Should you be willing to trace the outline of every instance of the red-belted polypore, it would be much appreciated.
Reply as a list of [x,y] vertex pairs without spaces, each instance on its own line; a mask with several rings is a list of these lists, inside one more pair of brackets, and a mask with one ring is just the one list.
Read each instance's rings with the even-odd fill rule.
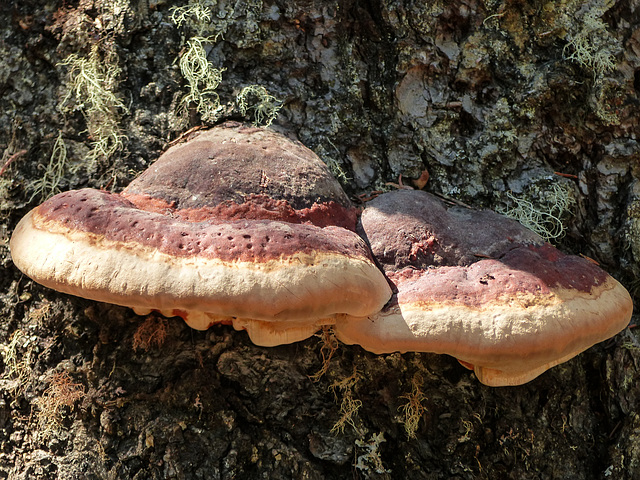
[[473,369],[481,382],[492,386],[521,384],[533,379],[549,368],[567,360],[595,344],[616,334],[628,325],[632,310],[632,300],[622,285],[593,263],[581,257],[564,254],[515,221],[490,211],[478,211],[451,205],[426,192],[401,190],[384,194],[368,203],[361,217],[360,232],[367,240],[373,253],[396,288],[392,301],[380,313],[360,318],[346,317],[335,325],[337,338],[348,344],[357,344],[374,353],[407,352],[431,352],[453,355],[464,365]]
[[388,282],[373,261],[365,242],[354,232],[356,216],[349,200],[322,161],[305,146],[273,131],[228,124],[196,135],[189,141],[171,148],[120,195],[87,188],[58,194],[27,214],[15,229],[10,243],[13,261],[27,275],[49,288],[87,298],[131,307],[142,315],[154,309],[168,316],[180,316],[193,328],[205,329],[216,323],[227,323],[248,331],[253,341],[261,346],[288,343],[309,337],[323,325],[334,323],[338,314],[362,316],[377,313],[392,295]]
[[230,123],[194,135],[170,149],[119,194],[85,188],[56,195],[28,213],[15,228],[10,244],[13,261],[23,272],[41,284],[69,294],[130,307],[142,315],[155,310],[167,316],[180,316],[193,328],[205,329],[219,322],[247,330],[254,344],[270,346],[306,339],[323,326],[332,324],[338,339],[376,353],[429,352],[450,354],[475,372],[480,381],[489,385],[519,385],[622,330],[629,322],[633,304],[626,289],[596,265],[580,256],[566,255],[512,219],[497,214],[450,205],[425,192],[404,190],[383,194],[366,205],[356,232],[357,211],[323,162],[306,147],[278,132]]

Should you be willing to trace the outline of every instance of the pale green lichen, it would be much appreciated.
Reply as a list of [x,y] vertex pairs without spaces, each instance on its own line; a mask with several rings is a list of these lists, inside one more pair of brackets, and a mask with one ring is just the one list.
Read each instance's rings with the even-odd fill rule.
[[282,107],[282,102],[269,93],[264,86],[254,85],[250,85],[242,89],[235,98],[242,116],[249,116],[253,118],[253,123],[256,127],[260,125],[269,126],[274,121]]
[[0,349],[5,367],[2,376],[3,379],[13,381],[10,385],[10,389],[18,396],[25,391],[29,382],[34,376],[32,365],[35,358],[35,344],[32,337],[29,337],[25,331],[18,329],[12,334],[11,339],[8,344],[0,344]]
[[340,400],[340,418],[334,425],[330,432],[336,434],[343,433],[347,425],[350,425],[354,430],[358,431],[355,422],[355,418],[359,410],[362,406],[362,401],[354,397],[354,390],[361,376],[355,367],[351,376],[342,379],[334,381],[330,387],[334,394],[336,401]]
[[181,100],[178,107],[178,115],[187,119],[189,109],[194,107],[203,122],[214,123],[221,117],[223,110],[217,90],[222,80],[223,69],[216,68],[207,58],[207,48],[215,44],[228,28],[226,22],[212,22],[213,16],[212,9],[217,5],[217,1],[195,0],[184,6],[171,8],[171,18],[178,28],[195,31],[196,35],[186,40],[186,48],[179,61],[180,70],[188,85],[188,92]]
[[329,168],[334,177],[343,185],[348,184],[351,180],[347,173],[343,167],[336,159],[332,158],[328,158],[324,161]]
[[[217,90],[222,80],[223,68],[217,68],[207,59],[207,49],[213,46],[227,31],[231,26],[238,27],[233,20],[236,16],[244,14],[247,18],[244,26],[253,32],[260,29],[256,24],[249,28],[253,21],[249,21],[249,17],[256,19],[263,6],[260,0],[247,3],[240,11],[236,12],[234,7],[212,0],[193,0],[189,4],[171,9],[171,19],[178,28],[197,33],[186,41],[186,50],[180,58],[179,65],[182,74],[188,83],[188,93],[181,99],[177,114],[186,119],[189,108],[194,108],[203,122],[214,123],[222,117],[225,109],[222,105]],[[282,106],[282,102],[269,93],[264,86],[252,85],[242,88],[236,97],[236,102],[241,115],[251,117],[254,124],[268,126],[275,120]],[[250,32],[245,31],[245,36]]]
[[193,28],[198,36],[202,36],[211,23],[211,7],[203,1],[196,1],[188,4],[188,5],[177,7],[173,7],[170,9],[171,15],[171,19],[179,28],[186,27]]
[[359,440],[355,440],[355,443],[362,453],[358,454],[356,459],[355,468],[362,471],[366,474],[374,473],[380,475],[380,474],[391,473],[391,470],[384,467],[380,452],[380,445],[386,441],[382,432],[377,434],[373,434],[368,442],[366,442]]
[[620,118],[616,110],[616,105],[624,104],[624,90],[620,83],[610,78],[599,78],[594,83],[593,89],[592,104],[593,110],[597,117],[607,125],[620,125]]
[[601,0],[592,3],[585,11],[578,11],[572,17],[571,25],[577,25],[573,32],[569,32],[567,36],[568,43],[565,48],[564,55],[567,60],[574,61],[583,67],[593,72],[596,77],[613,70],[615,66],[615,53],[621,49],[618,40],[609,32],[606,24],[602,18],[605,13],[615,3],[611,0]]
[[220,99],[216,90],[222,80],[222,74],[224,70],[215,68],[212,63],[208,61],[204,45],[215,41],[215,38],[193,37],[187,41],[187,49],[180,59],[179,66],[182,74],[187,81],[189,91],[181,100],[179,110],[180,114],[185,114],[190,106],[194,106],[196,110],[201,116],[202,120],[206,122],[216,122],[222,114],[223,108],[220,103]]
[[[239,2],[231,3],[223,2],[216,0],[190,0],[188,4],[170,9],[172,22],[185,32],[185,36],[193,35],[203,37],[213,37],[217,38],[223,36],[234,23],[234,18],[243,14],[248,15],[253,7],[255,2],[249,2],[245,4]],[[260,9],[263,3],[258,2]]]
[[537,233],[546,241],[552,241],[560,239],[565,233],[563,221],[565,217],[569,212],[570,208],[575,202],[570,188],[564,184],[553,183],[549,188],[543,189],[536,185],[530,188],[523,196],[518,197],[507,191],[506,196],[509,201],[509,206],[497,210],[501,213],[518,221],[524,226]]
[[344,167],[335,157],[340,155],[339,149],[334,145],[332,141],[327,138],[324,138],[335,152],[335,156],[328,151],[323,144],[317,146],[314,150],[315,152],[327,166],[334,177],[344,186],[348,184],[352,180],[348,175]]
[[38,197],[43,201],[60,192],[58,186],[67,170],[68,162],[66,145],[60,132],[53,146],[47,166],[39,165],[39,167],[44,169],[43,174],[31,184],[32,192],[29,202]]
[[399,398],[406,400],[406,403],[399,408],[403,415],[402,423],[408,438],[412,439],[416,438],[416,434],[418,430],[420,420],[426,410],[423,404],[426,397],[422,391],[423,380],[421,374],[417,374],[412,378],[411,387],[411,392]]
[[80,110],[86,121],[88,135],[91,140],[91,150],[86,159],[89,163],[90,167],[94,167],[97,161],[101,159],[107,160],[123,147],[123,141],[126,137],[120,132],[119,121],[121,113],[128,113],[128,109],[117,95],[118,80],[121,70],[117,63],[118,59],[112,49],[106,48],[101,52],[98,43],[92,47],[88,56],[84,57],[74,54],[67,57],[60,65],[69,67],[68,78],[69,90],[60,107],[64,113],[74,110]]

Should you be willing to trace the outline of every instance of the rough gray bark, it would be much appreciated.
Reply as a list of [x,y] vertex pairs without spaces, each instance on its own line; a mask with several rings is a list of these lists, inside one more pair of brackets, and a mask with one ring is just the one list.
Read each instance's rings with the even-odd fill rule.
[[[172,23],[171,7],[183,4],[167,0],[24,0],[4,3],[0,11],[0,166],[8,164],[0,179],[0,335],[3,375],[0,381],[0,478],[318,478],[492,478],[541,479],[640,478],[640,426],[639,345],[633,328],[518,388],[488,388],[450,357],[422,354],[374,356],[356,347],[340,346],[317,382],[309,378],[322,369],[321,339],[271,349],[252,346],[244,334],[223,326],[195,332],[176,319],[140,318],[127,309],[57,294],[30,281],[12,265],[7,240],[18,219],[41,199],[33,193],[61,133],[70,160],[57,187],[62,190],[87,186],[119,191],[185,130],[202,122],[197,112],[177,113],[188,86],[177,64],[196,28]],[[417,178],[426,169],[431,175],[425,189],[480,207],[514,210],[514,197],[529,199],[540,212],[553,212],[558,201],[569,199],[569,211],[559,216],[564,234],[553,241],[564,251],[592,257],[636,295],[640,270],[640,179],[637,112],[640,86],[640,4],[636,0],[543,2],[534,0],[349,1],[218,0],[202,35],[224,34],[207,44],[208,58],[215,68],[225,68],[217,91],[223,107],[220,119],[244,120],[233,98],[246,85],[260,85],[285,103],[275,123],[293,132],[327,162],[353,197]],[[64,100],[70,89],[69,66],[60,64],[72,53],[86,59],[95,45],[104,65],[117,65],[121,70],[111,88],[127,109],[112,104],[98,119],[82,116],[82,100]],[[91,121],[108,125],[114,118],[122,131],[123,148],[109,158],[89,162]],[[405,433],[405,408],[418,385],[422,393],[416,438]],[[330,431],[341,420],[341,406],[361,406],[338,433]],[[155,342],[147,336],[150,327],[166,328],[166,339]]]

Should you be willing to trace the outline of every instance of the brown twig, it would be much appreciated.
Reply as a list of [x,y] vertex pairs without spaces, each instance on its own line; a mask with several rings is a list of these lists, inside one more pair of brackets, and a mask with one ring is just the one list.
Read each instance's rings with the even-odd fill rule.
[[172,147],[173,146],[181,141],[190,134],[202,129],[206,127],[203,125],[197,125],[184,132],[179,136],[175,139],[168,143],[168,147]]
[[27,152],[26,148],[15,153],[9,157],[0,170],[0,176],[5,172],[11,163],[12,163],[18,158],[23,155],[27,153]]
[[414,188],[410,186],[406,185],[403,184],[402,175],[403,174],[400,174],[398,179],[398,183],[388,182],[384,184],[390,186],[400,189],[410,190],[414,190]]
[[599,266],[600,264],[599,262],[592,258],[585,255],[581,253],[579,255],[586,260],[594,264],[595,265]]
[[470,209],[474,208],[461,201],[448,196],[443,194],[437,193],[434,192],[433,194],[447,202],[456,205]]
[[578,179],[578,176],[576,175],[564,173],[556,171],[554,171],[554,175],[555,174],[562,177],[574,179]]
[[375,190],[368,193],[365,193],[357,195],[357,200],[360,202],[365,203],[371,200],[372,200],[381,194],[384,193],[382,190]]

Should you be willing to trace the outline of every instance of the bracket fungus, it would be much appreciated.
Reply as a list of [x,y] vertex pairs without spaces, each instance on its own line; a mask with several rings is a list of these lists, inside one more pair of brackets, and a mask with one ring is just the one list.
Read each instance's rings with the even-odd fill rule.
[[565,255],[513,220],[490,211],[479,211],[448,205],[426,192],[402,190],[383,194],[367,204],[360,221],[360,232],[367,240],[374,255],[396,288],[392,301],[379,313],[362,318],[346,317],[334,326],[338,339],[348,344],[357,344],[374,353],[408,352],[432,352],[452,355],[468,368],[472,368],[481,382],[493,386],[516,385],[528,382],[553,366],[566,361],[595,344],[616,334],[627,326],[632,313],[632,301],[624,287],[601,269],[581,256]]
[[276,132],[230,123],[196,135],[188,142],[172,147],[119,195],[86,188],[56,195],[26,215],[16,227],[10,242],[13,261],[23,272],[36,281],[55,290],[95,300],[131,307],[140,315],[156,310],[167,316],[180,316],[195,329],[205,329],[216,323],[233,324],[234,328],[247,330],[254,344],[269,346],[297,341],[313,335],[322,325],[333,324],[339,314],[363,316],[377,313],[392,295],[387,281],[375,264],[364,241],[355,232],[356,214],[345,193],[319,158],[300,143]]
[[131,307],[140,315],[156,310],[166,316],[180,316],[195,329],[206,329],[217,323],[229,324],[248,332],[253,342],[264,347],[294,342],[310,337],[323,325],[333,325],[337,338],[375,353],[410,352],[449,353],[474,372],[480,381],[492,386],[522,384],[625,328],[633,306],[629,294],[617,281],[585,258],[563,254],[517,222],[496,213],[451,206],[424,191],[404,190],[386,193],[368,203],[357,225],[357,211],[323,162],[307,148],[282,133],[230,123],[191,135],[185,142],[172,147],[118,195],[89,188],[58,194],[27,214],[17,225],[10,242],[13,261],[25,274],[47,287],[82,297]]

